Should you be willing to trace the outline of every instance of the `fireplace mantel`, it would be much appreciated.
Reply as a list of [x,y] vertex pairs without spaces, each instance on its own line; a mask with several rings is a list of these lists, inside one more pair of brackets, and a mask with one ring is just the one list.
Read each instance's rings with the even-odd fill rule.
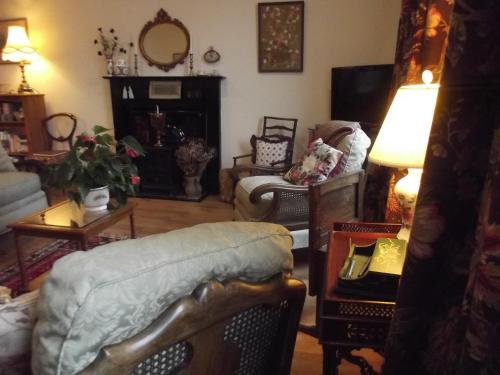
[[[200,200],[207,194],[216,194],[218,190],[218,172],[220,168],[221,110],[221,81],[225,78],[220,76],[107,76],[102,77],[110,81],[114,128],[116,138],[119,139],[127,135],[132,135],[138,139],[145,148],[147,153],[138,163],[141,184],[138,196],[171,199]],[[183,132],[186,138],[193,137],[203,138],[208,145],[216,148],[216,156],[208,165],[202,180],[203,192],[199,197],[187,197],[182,186],[183,174],[175,162],[175,150],[181,143],[181,139],[172,131],[173,127]],[[169,127],[162,139],[163,147],[155,147],[156,132],[151,126],[148,115],[157,111],[165,113],[166,123]]]

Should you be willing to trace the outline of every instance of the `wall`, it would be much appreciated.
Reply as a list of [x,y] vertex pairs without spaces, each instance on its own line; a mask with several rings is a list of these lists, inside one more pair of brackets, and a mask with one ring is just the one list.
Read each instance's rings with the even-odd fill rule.
[[[222,91],[222,162],[224,166],[230,165],[232,156],[247,151],[251,134],[255,133],[263,114],[299,118],[299,136],[296,149],[296,156],[303,151],[308,127],[330,118],[330,68],[338,66],[392,63],[394,54],[401,0],[305,0],[304,73],[257,73],[257,41],[256,0],[150,0],[146,1],[126,0],[42,0],[0,0],[0,18],[28,17],[30,39],[41,53],[43,60],[26,68],[28,81],[35,88],[46,95],[47,113],[66,111],[77,115],[82,130],[97,124],[113,126],[108,82],[101,78],[105,70],[104,58],[97,55],[97,48],[93,43],[99,27],[115,29],[120,39],[126,42],[136,41],[143,25],[162,7],[173,17],[182,21],[191,33],[195,70],[217,70],[226,77]],[[18,66],[0,65],[0,84],[6,84],[14,90],[21,79]],[[140,75],[185,75],[186,65],[179,66],[168,73],[149,67],[140,60]],[[214,65],[203,64],[201,56],[212,44],[222,55],[220,62]]]

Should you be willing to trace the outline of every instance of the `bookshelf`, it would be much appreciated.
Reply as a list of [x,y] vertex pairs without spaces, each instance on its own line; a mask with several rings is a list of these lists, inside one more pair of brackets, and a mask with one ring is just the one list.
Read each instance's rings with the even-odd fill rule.
[[44,94],[0,94],[0,140],[5,148],[11,156],[22,157],[34,152],[48,150],[48,142],[46,133],[42,125],[42,121],[46,116],[44,98]]

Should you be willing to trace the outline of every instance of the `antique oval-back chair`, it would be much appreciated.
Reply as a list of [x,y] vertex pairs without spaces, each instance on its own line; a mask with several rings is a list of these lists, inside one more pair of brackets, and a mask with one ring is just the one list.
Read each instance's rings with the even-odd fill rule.
[[[73,148],[73,137],[76,130],[77,124],[77,120],[75,116],[70,113],[63,112],[51,115],[42,120],[42,124],[45,130],[50,141],[49,149],[53,150],[52,143],[57,142],[63,144],[67,141],[69,148]],[[69,129],[69,132],[65,135],[60,135],[58,136],[53,134],[50,128],[50,124],[55,120],[57,120],[58,124],[63,124],[64,127]],[[64,121],[65,118],[68,121]]]

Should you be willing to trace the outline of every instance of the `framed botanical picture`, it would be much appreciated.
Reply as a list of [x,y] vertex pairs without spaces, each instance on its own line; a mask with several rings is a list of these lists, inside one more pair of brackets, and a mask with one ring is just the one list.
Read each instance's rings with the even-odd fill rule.
[[1,52],[3,49],[7,40],[8,26],[23,26],[26,30],[27,34],[28,32],[27,18],[17,18],[13,19],[8,19],[0,20],[0,64],[16,64],[13,62],[1,60]]
[[294,1],[290,2],[280,2],[258,3],[258,60],[259,72],[303,72],[303,66],[304,15],[304,1]]

